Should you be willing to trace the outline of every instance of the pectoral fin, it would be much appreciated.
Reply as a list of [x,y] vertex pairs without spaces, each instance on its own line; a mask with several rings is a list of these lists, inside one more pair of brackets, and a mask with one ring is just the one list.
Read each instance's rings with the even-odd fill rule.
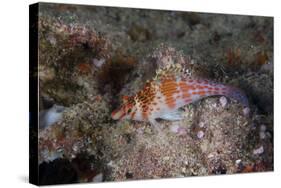
[[178,110],[170,112],[169,112],[162,115],[161,116],[160,118],[166,120],[172,121],[176,121],[184,119],[183,114],[183,112]]

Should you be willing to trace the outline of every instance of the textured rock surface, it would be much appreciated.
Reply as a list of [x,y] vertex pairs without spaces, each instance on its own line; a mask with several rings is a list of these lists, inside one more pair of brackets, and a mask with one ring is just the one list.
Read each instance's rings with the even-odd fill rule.
[[[213,174],[230,174],[235,173],[273,170],[273,54],[272,37],[273,19],[264,17],[249,17],[225,15],[137,10],[94,7],[43,4],[40,10],[39,34],[40,44],[39,48],[40,104],[40,111],[48,109],[55,104],[65,106],[61,120],[39,132],[39,160],[43,175],[44,169],[60,167],[60,160],[69,165],[76,172],[67,172],[74,175],[72,181],[101,181],[206,175]],[[148,123],[129,121],[113,121],[109,115],[120,103],[122,95],[132,95],[140,89],[148,79],[168,70],[182,72],[195,77],[203,77],[242,88],[250,99],[250,112],[231,99],[211,97],[184,107],[185,120],[173,122],[160,120],[163,136],[156,135]]]

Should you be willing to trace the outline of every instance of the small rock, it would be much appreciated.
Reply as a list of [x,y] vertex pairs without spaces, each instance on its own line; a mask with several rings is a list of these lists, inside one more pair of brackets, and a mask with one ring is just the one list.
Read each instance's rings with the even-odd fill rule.
[[103,175],[104,174],[100,173],[93,178],[93,182],[102,182],[103,180]]
[[240,159],[239,159],[235,161],[236,165],[239,165],[240,164],[242,160]]
[[74,144],[72,148],[74,152],[77,152],[79,148],[80,147],[76,144]]
[[264,150],[263,146],[262,146],[258,148],[254,150],[253,149],[253,154],[256,155],[262,154],[264,151]]
[[269,138],[271,138],[271,133],[270,132],[266,132],[266,136]]
[[202,131],[198,131],[197,133],[197,137],[200,139],[202,139],[204,136],[204,132]]
[[171,158],[169,156],[165,156],[163,159],[165,161],[167,161]]
[[266,130],[266,126],[265,125],[261,125],[260,127],[260,131],[265,132]]
[[62,114],[65,109],[65,107],[58,105],[55,104],[54,106],[47,110],[45,110],[39,113],[39,128],[42,129],[46,128],[54,124],[63,118]]
[[207,158],[209,158],[209,159],[214,157],[214,155],[215,154],[212,153],[208,154]]
[[178,133],[179,125],[177,124],[172,124],[174,125],[170,126],[170,131],[174,133]]
[[260,70],[263,71],[269,72],[273,72],[273,63],[272,62],[268,62],[262,65]]
[[182,173],[186,173],[187,170],[184,166],[181,170]]
[[266,135],[265,132],[261,132],[259,133],[260,139],[265,139]]
[[243,114],[246,116],[248,116],[250,112],[250,108],[249,107],[245,107],[243,110]]
[[265,139],[266,135],[265,130],[266,132],[266,126],[265,125],[261,125],[260,128],[260,132],[259,133],[260,139]]
[[220,96],[219,102],[220,100],[220,104],[221,104],[223,108],[227,105],[227,101],[226,97],[222,96],[221,98]]
[[181,127],[179,127],[178,132],[177,134],[180,135],[186,135],[187,134],[187,130],[185,128]]
[[107,166],[111,168],[117,168],[117,166],[113,161],[109,161],[111,162],[107,163]]
[[181,127],[177,124],[172,124],[174,125],[170,126],[170,131],[179,135],[185,135],[187,132],[185,128]]
[[204,122],[200,122],[199,125],[200,128],[206,127],[205,126]]
[[105,63],[105,59],[98,59],[94,58],[92,61],[95,66],[99,68]]
[[141,128],[137,128],[137,133],[141,135],[145,134],[144,133],[144,128],[142,126]]
[[214,103],[210,106],[212,106],[212,108],[216,109],[217,107],[217,103]]
[[53,36],[55,35],[49,35],[48,34],[47,39],[50,43],[51,44],[54,46],[57,44],[57,41],[55,37]]

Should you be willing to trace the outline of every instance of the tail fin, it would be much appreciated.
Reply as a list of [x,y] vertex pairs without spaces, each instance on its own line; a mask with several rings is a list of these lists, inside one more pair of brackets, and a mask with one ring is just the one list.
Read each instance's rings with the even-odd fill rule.
[[223,95],[227,97],[233,98],[241,103],[246,107],[248,107],[248,101],[247,97],[243,91],[238,88],[229,86],[223,84],[215,83],[211,81],[207,80],[198,80],[188,79],[179,83],[180,88],[183,93],[182,96],[183,102],[184,100],[183,104],[188,104],[196,101],[206,97],[219,95]]
[[238,101],[244,105],[244,107],[248,107],[249,106],[248,99],[246,95],[241,89],[234,87],[229,87],[228,90],[228,97],[230,97]]

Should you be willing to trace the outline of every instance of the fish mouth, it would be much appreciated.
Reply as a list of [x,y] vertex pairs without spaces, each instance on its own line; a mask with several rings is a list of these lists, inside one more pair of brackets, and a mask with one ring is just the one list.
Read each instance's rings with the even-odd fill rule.
[[119,108],[118,110],[113,111],[111,114],[111,118],[114,120],[122,120],[126,114],[121,112]]
[[117,111],[116,113],[114,110],[111,114],[111,118],[114,120],[118,120],[118,118],[116,116]]

